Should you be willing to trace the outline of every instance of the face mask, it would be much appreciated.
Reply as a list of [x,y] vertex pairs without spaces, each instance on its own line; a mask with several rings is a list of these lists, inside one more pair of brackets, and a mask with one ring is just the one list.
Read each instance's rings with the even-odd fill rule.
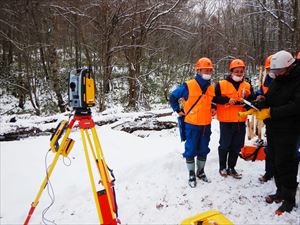
[[276,77],[274,73],[270,72],[269,75],[270,78],[275,79]]
[[235,75],[232,75],[232,79],[236,82],[239,82],[243,80],[243,76],[240,77]]
[[202,78],[205,80],[210,80],[211,78],[211,74],[202,74]]

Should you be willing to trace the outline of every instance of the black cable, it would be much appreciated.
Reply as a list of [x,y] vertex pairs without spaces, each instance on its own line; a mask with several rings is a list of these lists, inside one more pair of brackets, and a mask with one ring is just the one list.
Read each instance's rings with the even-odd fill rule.
[[46,185],[48,194],[51,200],[51,202],[42,212],[42,220],[43,224],[48,225],[49,223],[55,225],[57,224],[53,221],[55,220],[52,221],[47,218],[46,219],[46,214],[50,208],[51,208],[55,201],[55,196],[52,184],[51,183],[48,175],[48,171],[49,167],[47,165],[47,158],[48,154],[51,150],[50,148],[45,157],[45,166],[47,178],[47,183]]

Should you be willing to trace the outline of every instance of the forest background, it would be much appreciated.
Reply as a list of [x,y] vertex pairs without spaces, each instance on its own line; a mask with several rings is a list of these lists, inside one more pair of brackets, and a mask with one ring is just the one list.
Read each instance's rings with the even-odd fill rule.
[[[167,0],[48,0],[2,0],[0,19],[0,74],[1,96],[15,96],[18,100],[17,111],[22,113],[27,112],[38,115],[43,115],[67,111],[68,95],[68,74],[73,69],[90,66],[94,69],[97,88],[97,110],[101,112],[113,105],[119,104],[127,111],[133,110],[150,109],[153,103],[167,103],[168,95],[174,87],[195,75],[194,65],[197,59],[204,56],[211,58],[215,64],[213,78],[214,82],[228,74],[228,63],[234,58],[241,58],[247,63],[247,78],[258,78],[259,70],[267,56],[283,49],[293,53],[300,49],[300,8],[298,0]],[[24,106],[30,102],[30,110]]]

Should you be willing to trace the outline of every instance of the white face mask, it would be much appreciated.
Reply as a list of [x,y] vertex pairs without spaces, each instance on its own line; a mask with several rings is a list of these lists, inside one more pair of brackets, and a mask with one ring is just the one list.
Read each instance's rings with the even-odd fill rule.
[[242,81],[244,76],[238,77],[240,76],[232,75],[232,79],[236,82],[238,82]]
[[211,74],[202,74],[202,78],[205,80],[210,80],[211,78]]
[[275,79],[276,77],[274,73],[270,72],[269,75],[270,78]]

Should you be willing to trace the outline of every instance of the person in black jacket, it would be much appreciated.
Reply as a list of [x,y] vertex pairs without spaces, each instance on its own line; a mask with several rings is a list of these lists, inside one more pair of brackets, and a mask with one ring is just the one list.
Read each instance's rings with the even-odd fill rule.
[[276,187],[277,188],[276,193],[266,197],[266,202],[269,203],[275,202],[277,203],[282,202],[282,205],[274,212],[279,215],[283,212],[291,212],[295,204],[295,198],[298,184],[297,180],[298,164],[296,154],[297,143],[300,132],[300,63],[294,59],[292,55],[289,52],[282,50],[273,55],[271,62],[271,71],[276,77],[269,87],[269,90],[263,100],[253,103],[259,108],[264,108],[259,111],[256,114],[257,119],[263,119],[266,125],[267,140],[270,152],[270,157],[272,162]]

